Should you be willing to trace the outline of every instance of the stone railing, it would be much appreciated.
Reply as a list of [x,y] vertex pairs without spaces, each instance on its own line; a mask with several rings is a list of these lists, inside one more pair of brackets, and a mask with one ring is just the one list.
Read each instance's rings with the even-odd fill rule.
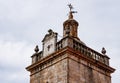
[[100,53],[99,53],[96,51],[88,47],[82,43],[81,42],[69,37],[65,37],[67,38],[64,38],[58,42],[57,41],[56,47],[56,51],[57,51],[67,46],[71,47],[72,48],[77,51],[78,51],[82,54],[84,55],[82,56],[85,56],[89,58],[91,58],[95,60],[105,64],[108,65],[109,65],[109,57]]
[[32,64],[35,63],[40,60],[43,56],[43,54],[41,50],[40,52],[36,53],[35,53],[31,56],[32,60]]
[[[83,43],[80,41],[74,39],[70,37],[66,37],[62,39],[56,43],[56,50],[54,51],[57,51],[63,48],[68,46],[72,48],[76,51],[80,52],[83,56],[93,59],[107,65],[109,65],[109,57],[98,52],[88,47]],[[42,52],[38,52],[34,54],[33,53],[32,60],[32,64],[38,61],[43,58],[45,58],[43,56],[43,52],[41,51]]]

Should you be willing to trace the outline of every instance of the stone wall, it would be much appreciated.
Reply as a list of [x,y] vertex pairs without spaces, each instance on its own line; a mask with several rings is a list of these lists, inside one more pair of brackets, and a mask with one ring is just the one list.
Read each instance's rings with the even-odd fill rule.
[[30,83],[67,83],[67,59],[63,59],[65,60],[62,60],[57,63],[55,63],[55,64],[44,69],[35,74],[31,75],[31,76],[30,80],[31,78]]
[[69,65],[68,63],[69,67],[69,71],[68,69],[69,75],[68,79],[69,77],[69,83],[111,83],[111,79],[110,74],[103,70],[94,66],[95,65],[90,65],[90,63],[85,61],[81,59],[78,59],[78,58],[71,55],[71,57],[69,59]]

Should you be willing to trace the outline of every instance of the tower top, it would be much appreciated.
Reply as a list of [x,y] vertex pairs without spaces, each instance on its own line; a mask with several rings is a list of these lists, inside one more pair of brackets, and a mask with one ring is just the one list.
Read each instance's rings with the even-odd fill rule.
[[70,9],[69,13],[69,17],[68,18],[63,24],[63,37],[69,36],[75,39],[79,40],[78,36],[78,32],[77,34],[78,30],[77,31],[78,28],[79,23],[75,20],[74,21],[73,14],[73,13],[77,13],[77,12],[72,10],[73,8],[74,7],[70,4],[68,4],[69,9]]
[[73,13],[77,13],[77,11],[72,11],[72,9],[74,9],[72,5],[70,4],[68,4],[68,6],[70,10],[68,19],[73,19]]

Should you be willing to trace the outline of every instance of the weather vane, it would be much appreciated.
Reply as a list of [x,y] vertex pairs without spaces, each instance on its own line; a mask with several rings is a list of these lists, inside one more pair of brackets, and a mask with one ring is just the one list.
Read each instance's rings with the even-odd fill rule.
[[73,14],[72,16],[73,13],[77,13],[77,11],[72,11],[73,7],[71,4],[68,4],[68,6],[70,10],[69,15],[69,19],[73,19]]
[[68,7],[70,8],[70,12],[73,8],[73,6],[71,4],[68,4]]
[[77,11],[72,11],[72,9],[74,9],[72,5],[70,4],[72,3],[68,4],[68,6],[70,10],[71,13],[77,13]]

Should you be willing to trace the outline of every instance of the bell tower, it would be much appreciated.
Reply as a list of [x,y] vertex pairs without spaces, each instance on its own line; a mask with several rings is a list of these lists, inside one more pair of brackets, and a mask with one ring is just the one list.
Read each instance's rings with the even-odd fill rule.
[[35,51],[35,53],[31,56],[32,60],[32,63],[26,68],[30,73],[30,83],[111,83],[111,74],[116,70],[110,66],[109,61],[110,58],[109,57],[106,53],[106,49],[104,48],[103,47],[101,53],[94,50],[83,43],[79,38],[77,34],[78,25],[79,25],[77,21],[73,19],[73,13],[75,13],[75,11],[72,11],[72,6],[70,3],[69,8],[70,8],[69,17],[63,24],[63,37],[62,39],[58,41],[57,38],[57,33],[50,29],[43,39],[42,41],[43,45],[43,48],[40,52],[38,46],[36,46]]
[[77,31],[79,24],[75,19],[74,21],[73,14],[74,13],[78,13],[76,11],[72,11],[73,8],[71,4],[68,5],[70,9],[68,20],[66,20],[63,24],[63,37],[70,36],[74,38],[75,39],[79,40],[78,35],[78,31],[77,33],[78,29]]

